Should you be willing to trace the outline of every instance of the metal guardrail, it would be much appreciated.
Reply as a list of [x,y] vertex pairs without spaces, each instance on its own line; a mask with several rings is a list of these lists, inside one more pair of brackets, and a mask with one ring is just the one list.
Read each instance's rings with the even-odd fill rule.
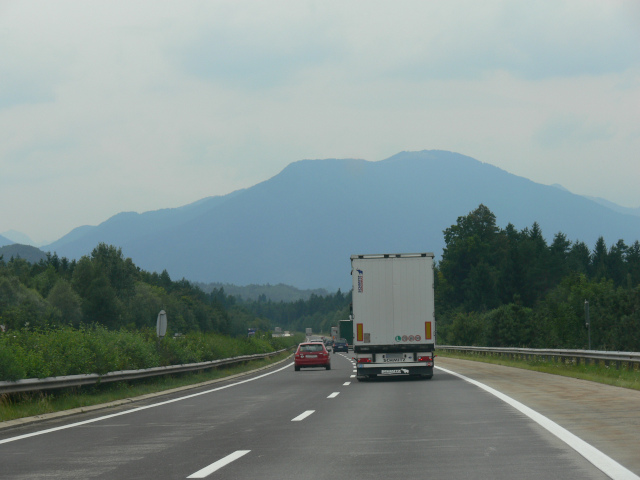
[[0,381],[0,394],[26,392],[79,386],[109,382],[141,379],[164,375],[197,371],[266,358],[282,353],[289,349],[283,349],[278,351],[261,354],[246,355],[235,357],[191,364],[175,365],[145,369],[116,371],[103,374],[88,374],[53,377],[49,377],[41,379],[25,379],[12,382]]
[[640,367],[640,352],[634,352],[579,350],[555,349],[500,348],[467,346],[437,346],[436,350],[453,351],[457,351],[465,353],[475,353],[481,355],[493,355],[506,356],[512,359],[519,359],[530,360],[535,357],[542,357],[543,360],[565,363],[569,361],[578,365],[582,363],[586,365],[603,363],[608,367],[612,362],[618,370],[624,365],[630,370],[635,369]]

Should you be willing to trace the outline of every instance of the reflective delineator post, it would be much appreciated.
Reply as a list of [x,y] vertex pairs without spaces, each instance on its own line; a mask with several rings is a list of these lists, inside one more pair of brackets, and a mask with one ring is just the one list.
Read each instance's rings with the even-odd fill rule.
[[589,304],[588,300],[585,299],[584,305],[585,311],[585,323],[588,330],[588,349],[591,350],[590,328]]

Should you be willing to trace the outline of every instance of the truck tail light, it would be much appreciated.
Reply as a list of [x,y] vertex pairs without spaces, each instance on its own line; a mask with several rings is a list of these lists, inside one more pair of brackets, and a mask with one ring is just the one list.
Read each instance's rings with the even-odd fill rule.
[[420,356],[419,358],[418,356],[418,361],[421,362],[432,362],[433,360],[431,356]]
[[369,358],[360,358],[356,361],[358,361],[358,363],[370,363],[373,361]]

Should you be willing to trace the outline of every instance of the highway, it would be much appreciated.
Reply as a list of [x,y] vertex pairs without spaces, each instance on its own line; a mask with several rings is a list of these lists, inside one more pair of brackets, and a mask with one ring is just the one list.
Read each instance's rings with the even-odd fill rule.
[[[517,409],[487,391],[451,373],[438,369],[432,381],[389,378],[371,382],[356,382],[353,363],[347,354],[332,354],[332,370],[312,369],[295,372],[290,360],[266,370],[193,389],[94,412],[58,418],[20,427],[0,430],[0,479],[170,479],[193,478],[228,479],[438,479],[534,479],[547,478],[580,479],[611,478],[564,442]],[[465,375],[473,375],[473,366],[443,362],[449,371],[466,369]],[[613,478],[638,478],[629,471],[613,469]]]

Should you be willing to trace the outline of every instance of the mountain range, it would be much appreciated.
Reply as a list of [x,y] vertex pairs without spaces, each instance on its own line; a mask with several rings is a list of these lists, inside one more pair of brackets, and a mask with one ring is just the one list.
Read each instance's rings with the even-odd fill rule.
[[624,210],[618,211],[603,201],[577,195],[556,186],[542,185],[458,153],[432,150],[416,152],[402,152],[385,160],[374,162],[356,159],[304,160],[292,163],[276,176],[252,187],[223,196],[209,197],[183,207],[142,213],[128,212],[118,214],[97,226],[82,226],[41,249],[72,259],[87,255],[100,242],[116,245],[142,269],[160,272],[166,269],[172,278],[206,283],[219,282],[239,285],[281,283],[302,288],[351,289],[349,256],[356,253],[433,252],[439,257],[444,246],[443,231],[483,203],[496,215],[499,227],[511,223],[519,230],[538,222],[548,242],[560,231],[571,241],[583,240],[591,249],[600,235],[610,245],[620,239],[629,244],[640,238],[640,217]]
[[38,248],[30,245],[13,243],[9,244],[3,244],[0,247],[0,256],[4,261],[8,261],[12,258],[20,258],[30,263],[37,263],[47,258],[47,254]]

